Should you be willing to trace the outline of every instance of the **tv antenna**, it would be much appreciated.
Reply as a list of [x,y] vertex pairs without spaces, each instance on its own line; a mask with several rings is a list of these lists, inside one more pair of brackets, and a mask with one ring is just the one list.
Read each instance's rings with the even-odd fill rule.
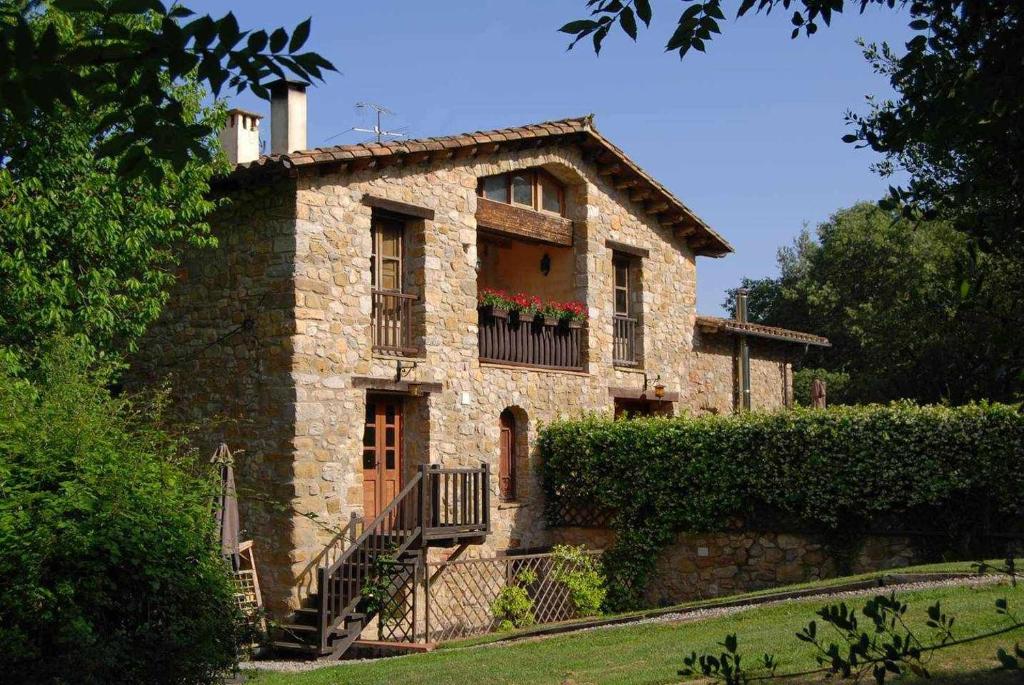
[[369,102],[356,102],[356,109],[372,109],[376,114],[376,125],[371,129],[354,127],[350,130],[375,134],[378,143],[382,142],[383,136],[401,137],[406,134],[401,131],[390,131],[382,129],[382,116],[387,115],[394,115],[395,113],[382,105]]

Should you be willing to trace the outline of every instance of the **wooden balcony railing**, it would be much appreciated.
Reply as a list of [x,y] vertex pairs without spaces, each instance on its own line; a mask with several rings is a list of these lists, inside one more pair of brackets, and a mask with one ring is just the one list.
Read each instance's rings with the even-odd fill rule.
[[613,319],[613,364],[624,366],[636,366],[639,362],[637,351],[637,319],[621,315],[615,315]]
[[481,361],[502,363],[514,365],[572,370],[583,370],[582,358],[583,329],[577,324],[556,323],[552,324],[537,320],[521,320],[507,314],[496,314],[481,308],[479,323],[479,357]]
[[373,347],[375,351],[400,355],[414,354],[418,351],[414,344],[412,332],[412,305],[417,300],[416,296],[393,290],[374,289],[372,293],[373,301],[372,313]]

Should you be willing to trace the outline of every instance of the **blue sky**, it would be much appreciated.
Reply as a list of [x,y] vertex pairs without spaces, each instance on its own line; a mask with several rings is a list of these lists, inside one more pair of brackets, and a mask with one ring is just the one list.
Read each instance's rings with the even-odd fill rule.
[[[366,134],[344,131],[371,121],[353,106],[360,101],[379,102],[397,113],[384,122],[415,137],[493,128],[595,113],[597,127],[729,240],[737,252],[722,259],[698,258],[698,311],[720,314],[724,291],[742,278],[776,274],[775,253],[807,223],[815,225],[840,207],[881,196],[889,182],[871,173],[872,152],[841,143],[846,109],[865,110],[865,94],[888,95],[887,83],[871,71],[854,41],[858,37],[901,45],[909,37],[905,15],[881,8],[841,15],[812,38],[788,39],[791,27],[787,13],[728,20],[706,55],[691,54],[683,61],[661,50],[683,6],[678,2],[654,0],[654,26],[634,45],[620,32],[609,37],[599,58],[584,43],[567,53],[567,37],[555,29],[583,15],[584,0],[528,0],[309,2],[193,0],[191,8],[219,15],[232,9],[243,28],[292,26],[312,14],[313,28],[309,46],[334,62],[341,72],[309,92],[309,145],[362,142]],[[232,103],[267,113],[267,104],[246,93]]]

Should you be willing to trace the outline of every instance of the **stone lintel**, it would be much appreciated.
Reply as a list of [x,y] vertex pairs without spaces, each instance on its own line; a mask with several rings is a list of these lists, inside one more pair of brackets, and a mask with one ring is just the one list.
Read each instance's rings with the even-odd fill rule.
[[378,209],[404,216],[430,220],[434,219],[435,213],[433,209],[428,208],[408,203],[388,199],[368,194],[362,197],[362,204]]
[[675,402],[679,402],[679,393],[666,391],[661,398],[656,397],[652,387],[646,391],[641,388],[633,388],[609,386],[608,389],[609,394],[612,398],[623,399],[637,399],[650,401]]
[[649,250],[609,239],[605,241],[605,246],[613,251],[641,258],[648,258],[650,254]]
[[408,394],[426,394],[440,392],[443,387],[441,383],[432,382],[396,381],[391,378],[382,378],[363,376],[352,376],[352,388],[361,388],[375,391]]

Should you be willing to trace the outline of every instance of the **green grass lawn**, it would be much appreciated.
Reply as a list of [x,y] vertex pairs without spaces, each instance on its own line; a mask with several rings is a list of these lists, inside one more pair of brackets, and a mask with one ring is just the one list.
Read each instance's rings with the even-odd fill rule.
[[[752,662],[768,651],[778,657],[780,672],[814,668],[812,649],[792,636],[810,620],[823,601],[811,599],[746,610],[738,614],[693,623],[622,626],[480,648],[438,650],[432,653],[326,668],[301,674],[259,674],[252,678],[259,685],[298,685],[415,683],[617,683],[633,685],[680,682],[677,673],[685,653],[713,650],[726,633],[738,633],[741,651]],[[902,597],[912,605],[908,615],[913,626],[923,626],[927,606],[940,599],[946,613],[957,616],[955,634],[962,637],[1005,625],[1006,618],[995,614],[995,599],[1004,597],[1024,614],[1024,588],[1001,586],[942,588],[903,593]],[[1022,631],[936,653],[929,666],[940,684],[974,682],[989,685],[1024,682],[1024,678],[1013,673],[994,672],[996,648],[1024,639]]]

